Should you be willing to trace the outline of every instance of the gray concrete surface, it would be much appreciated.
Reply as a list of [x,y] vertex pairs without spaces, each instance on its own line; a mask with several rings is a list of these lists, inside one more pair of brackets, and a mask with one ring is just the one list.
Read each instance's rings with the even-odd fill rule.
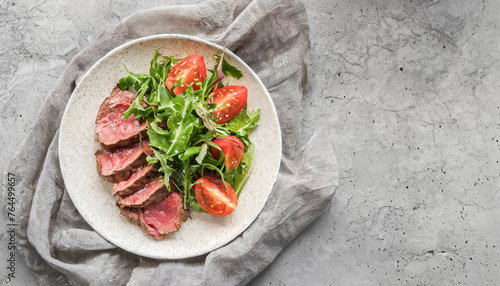
[[[310,135],[316,127],[331,131],[340,171],[340,185],[329,209],[309,227],[251,284],[259,285],[500,285],[500,202],[499,183],[500,163],[500,99],[498,95],[500,71],[500,1],[454,1],[448,0],[372,1],[364,0],[342,1],[304,1],[310,18],[311,40],[310,86],[304,99],[304,127]],[[168,4],[193,3],[202,1],[96,1],[36,0],[14,1],[0,2],[0,84],[3,91],[0,98],[1,127],[2,131],[0,161],[1,171],[31,125],[38,105],[72,56],[107,28],[135,10]],[[31,285],[36,282],[26,269],[19,266],[15,285]],[[5,270],[5,231],[0,248],[0,274]],[[6,102],[16,102],[17,108],[5,109]]]

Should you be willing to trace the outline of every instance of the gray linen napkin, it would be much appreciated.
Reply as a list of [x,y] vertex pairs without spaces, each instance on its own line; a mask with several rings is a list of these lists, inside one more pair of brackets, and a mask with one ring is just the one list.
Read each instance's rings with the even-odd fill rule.
[[[302,110],[301,102],[307,79],[307,61],[309,50],[308,21],[303,5],[298,0],[214,0],[197,5],[167,7],[138,12],[120,22],[79,53],[69,64],[42,105],[32,131],[23,142],[7,170],[16,174],[18,194],[18,251],[43,284],[56,285],[178,285],[241,285],[247,283],[272,262],[282,249],[325,209],[334,194],[337,183],[337,168],[333,148],[324,135],[315,133],[305,146],[300,146],[303,134],[300,126]],[[58,129],[64,109],[76,84],[87,70],[100,58],[117,46],[138,37],[162,33],[181,33],[200,37],[227,47],[249,64],[263,81],[270,93],[278,111],[283,137],[283,155],[279,176],[267,203],[259,216],[247,230],[227,245],[204,256],[181,260],[153,260],[125,252],[104,239],[89,226],[78,213],[65,190],[59,167],[57,147]]]

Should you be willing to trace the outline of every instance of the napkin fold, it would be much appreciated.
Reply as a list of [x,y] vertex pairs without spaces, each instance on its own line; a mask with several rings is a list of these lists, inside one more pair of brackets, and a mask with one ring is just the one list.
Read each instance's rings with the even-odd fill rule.
[[[333,148],[326,135],[318,131],[310,138],[304,138],[301,128],[303,92],[307,82],[307,66],[309,51],[309,30],[307,16],[303,5],[297,0],[212,0],[197,5],[164,7],[137,12],[110,29],[75,56],[58,80],[41,107],[33,128],[6,169],[16,174],[18,198],[16,215],[18,219],[17,238],[18,252],[37,276],[41,284],[62,285],[241,285],[249,282],[274,260],[277,255],[308,225],[323,212],[334,194],[338,181],[337,166]],[[64,185],[60,170],[57,145],[59,124],[66,105],[76,85],[88,69],[110,50],[130,40],[150,35],[166,33],[186,34],[199,37],[226,47],[243,59],[259,76],[270,93],[277,110],[281,127],[283,147],[282,161],[277,181],[262,212],[249,228],[227,245],[202,256],[184,260],[156,260],[137,256],[122,250],[106,240],[91,228],[74,207]],[[308,141],[304,146],[300,146],[300,141]],[[8,179],[4,174],[4,186]]]

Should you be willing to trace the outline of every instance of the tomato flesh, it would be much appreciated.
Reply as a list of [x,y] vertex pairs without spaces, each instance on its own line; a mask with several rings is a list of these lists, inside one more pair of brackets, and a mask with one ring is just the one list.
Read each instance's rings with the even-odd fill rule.
[[[226,169],[230,171],[235,169],[240,163],[243,157],[244,151],[244,145],[237,137],[233,136],[225,136],[227,137],[222,137],[212,141],[221,149],[225,156],[225,160],[224,161]],[[217,160],[221,157],[219,150],[214,147],[211,147],[211,151],[214,158]]]
[[236,193],[229,183],[226,182],[227,190],[222,180],[211,176],[203,176],[195,182],[196,184],[194,188],[197,201],[204,210],[213,215],[222,217],[231,214],[238,203],[238,199]]
[[194,84],[196,82],[203,82],[206,78],[206,66],[202,56],[200,55],[191,55],[177,62],[171,69],[166,79],[165,84],[170,91],[174,85],[182,78],[180,85],[176,86],[173,90],[174,94],[178,95],[186,91],[189,86],[192,86],[194,90],[198,90],[200,87]]
[[217,105],[214,111],[214,116],[217,118],[215,122],[218,124],[224,123],[230,120],[236,116],[244,107],[247,101],[247,89],[243,86],[230,85],[216,90],[212,101]]

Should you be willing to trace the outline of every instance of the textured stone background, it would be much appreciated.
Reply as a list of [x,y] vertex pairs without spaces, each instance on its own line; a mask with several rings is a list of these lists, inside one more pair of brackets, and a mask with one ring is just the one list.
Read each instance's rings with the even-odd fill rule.
[[[329,209],[289,246],[252,284],[258,285],[479,285],[500,283],[500,196],[499,192],[500,154],[500,99],[499,95],[500,57],[500,1],[434,1],[412,0],[356,1],[304,0],[309,15],[311,30],[310,86],[304,99],[304,127],[309,135],[316,128],[329,129],[341,172],[340,185]],[[70,59],[81,49],[112,25],[135,10],[167,4],[197,3],[202,1],[105,1],[91,0],[74,2],[66,1],[10,0],[0,2],[0,82],[1,146],[0,161],[1,171],[30,127],[38,106]],[[35,281],[25,269],[18,267],[16,285],[32,285]],[[0,248],[0,257],[6,257],[6,245],[3,238]],[[2,280],[6,258],[0,260]]]

